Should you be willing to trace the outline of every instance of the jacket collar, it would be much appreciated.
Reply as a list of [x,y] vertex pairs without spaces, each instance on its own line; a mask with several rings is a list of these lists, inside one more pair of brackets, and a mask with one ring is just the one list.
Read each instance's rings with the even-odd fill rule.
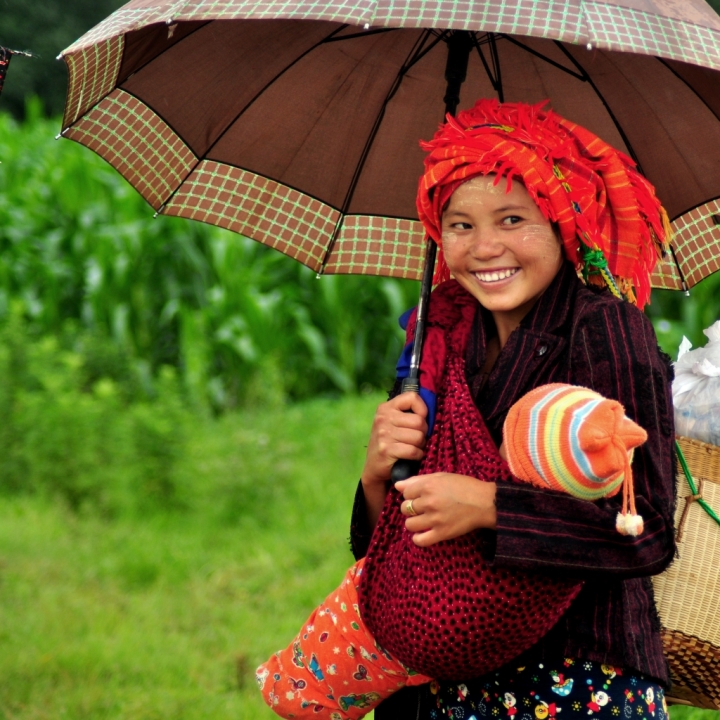
[[578,289],[582,285],[572,264],[565,262],[551,283],[517,328],[512,332],[491,373],[487,384],[482,381],[480,369],[484,363],[488,329],[494,327],[491,313],[479,305],[468,343],[466,358],[466,378],[472,394],[494,438],[499,441],[505,416],[511,405],[520,397],[538,385],[548,381],[566,349],[572,313]]
[[[509,341],[516,332],[563,334],[564,326],[570,315],[580,281],[572,263],[565,261],[551,283],[522,321],[517,329],[510,336]],[[481,365],[484,361],[486,344],[494,329],[494,322],[491,312],[478,304],[470,346],[474,343],[475,347],[468,347],[467,359],[472,367],[471,357]]]
[[554,334],[561,330],[570,314],[578,288],[582,284],[572,263],[565,261],[551,283],[519,325],[521,329],[538,332]]

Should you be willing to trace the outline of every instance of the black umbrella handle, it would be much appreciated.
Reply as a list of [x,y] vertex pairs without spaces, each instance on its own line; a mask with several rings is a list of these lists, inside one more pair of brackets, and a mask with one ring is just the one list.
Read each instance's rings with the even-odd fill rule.
[[[419,392],[419,369],[425,328],[434,272],[437,247],[432,239],[428,237],[418,308],[409,375],[402,381],[401,392]],[[452,31],[447,38],[448,52],[445,74],[447,84],[445,99],[445,113],[454,116],[460,99],[460,88],[466,77],[469,55],[475,45],[474,34],[467,31]],[[397,482],[417,475],[420,465],[419,461],[400,459],[395,462],[391,471],[391,481],[393,485]]]
[[[409,372],[408,376],[401,381],[401,392],[412,392],[419,393],[420,388],[419,379],[419,368],[432,284],[437,248],[436,243],[429,237],[427,243],[416,322]],[[395,462],[391,471],[391,481],[393,485],[397,482],[417,475],[420,465],[419,461],[400,459]]]
[[[400,481],[417,475],[420,467],[420,461],[404,459],[399,459],[394,464],[391,471],[391,481],[392,485]],[[417,378],[406,377],[402,380],[401,387],[401,393],[408,392],[412,392],[419,393],[419,384]],[[407,412],[413,412],[409,409]]]

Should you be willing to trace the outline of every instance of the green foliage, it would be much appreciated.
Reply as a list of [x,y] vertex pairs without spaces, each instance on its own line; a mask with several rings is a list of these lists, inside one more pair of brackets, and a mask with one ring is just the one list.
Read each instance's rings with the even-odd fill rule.
[[720,318],[720,272],[716,272],[692,288],[689,297],[676,291],[654,290],[652,296],[652,302],[648,309],[648,313],[656,331],[660,345],[673,359],[677,359],[677,351],[683,336],[688,337],[694,347],[705,346],[707,339],[702,331]]
[[29,103],[27,121],[20,126],[8,116],[0,116],[0,321],[7,316],[12,303],[20,303],[33,333],[58,337],[79,332],[110,339],[127,360],[126,372],[135,376],[135,386],[150,394],[160,367],[174,366],[189,397],[200,406],[209,403],[218,410],[252,402],[273,403],[325,393],[349,393],[364,387],[387,387],[403,340],[395,318],[415,302],[417,283],[353,276],[315,278],[310,270],[273,250],[226,231],[177,218],[153,218],[145,202],[115,171],[89,151],[70,142],[51,139],[56,124],[43,119],[37,103]]
[[670,707],[670,714],[671,720],[718,720],[720,717],[720,712],[678,705]]
[[[279,513],[313,512],[314,506],[328,504],[328,490],[316,482],[307,483],[302,493],[287,495],[301,462],[296,440],[284,441],[283,428],[274,425],[275,421],[294,426],[322,426],[323,434],[302,439],[309,465],[322,462],[323,447],[333,437],[344,443],[343,456],[357,459],[365,450],[355,436],[368,433],[369,420],[360,433],[357,417],[346,417],[327,404],[275,406],[267,402],[246,408],[247,427],[227,433],[238,421],[230,412],[226,426],[187,402],[174,367],[162,366],[150,394],[143,393],[126,357],[111,340],[93,334],[33,335],[31,324],[24,318],[20,304],[14,304],[0,332],[0,498],[26,495],[56,502],[79,516],[93,515],[108,519],[139,518],[176,513],[186,518],[197,512],[221,525],[243,522],[262,526],[273,523]],[[331,416],[338,427],[323,427]],[[353,402],[366,406],[364,395]]]
[[[111,344],[107,342],[103,354],[98,338],[91,338],[91,350],[85,355],[62,344],[52,335],[37,339],[30,337],[24,320],[18,312],[12,312],[0,334],[0,411],[4,417],[0,429],[0,492],[7,494],[20,492],[61,499],[73,511],[93,509],[109,515],[145,512],[183,504],[175,472],[185,451],[185,438],[189,428],[189,414],[182,404],[175,372],[167,367],[161,372],[154,397],[140,401],[135,396]],[[97,358],[103,356],[111,360],[104,368]]]
[[63,111],[67,81],[64,62],[55,60],[57,55],[88,30],[124,3],[120,0],[43,0],[39,2],[29,2],[25,0],[0,0],[0,45],[16,50],[33,53],[31,58],[19,56],[12,59],[0,104],[0,108],[8,110],[16,117],[22,117],[24,110],[25,98],[31,94],[42,98],[43,105],[54,115]]
[[190,504],[177,511],[110,518],[89,512],[76,514],[36,497],[0,497],[0,617],[13,619],[0,625],[0,719],[25,720],[47,717],[83,720],[236,718],[251,720],[276,717],[264,704],[254,683],[253,668],[290,640],[312,608],[338,583],[351,559],[346,538],[349,509],[363,461],[365,440],[379,394],[335,401],[318,400],[273,411],[251,411],[193,418],[191,431],[183,436],[184,455],[174,474]]

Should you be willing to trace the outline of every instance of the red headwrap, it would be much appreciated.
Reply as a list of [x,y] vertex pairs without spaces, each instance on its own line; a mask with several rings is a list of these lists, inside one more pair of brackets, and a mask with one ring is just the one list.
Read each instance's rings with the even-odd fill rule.
[[[425,172],[420,180],[417,199],[419,218],[430,236],[440,244],[442,211],[458,186],[476,176],[497,173],[496,183],[506,174],[509,187],[513,177],[520,179],[546,218],[558,226],[566,257],[576,264],[592,282],[607,282],[612,288],[616,282],[625,297],[642,308],[650,298],[650,276],[662,248],[672,239],[669,222],[652,186],[636,169],[633,161],[585,129],[562,118],[550,110],[542,110],[544,103],[533,106],[521,103],[500,103],[495,100],[479,100],[472,109],[462,112],[455,118],[449,116],[431,141],[420,144],[429,153],[425,160]],[[440,252],[436,281],[447,279],[450,274]]]

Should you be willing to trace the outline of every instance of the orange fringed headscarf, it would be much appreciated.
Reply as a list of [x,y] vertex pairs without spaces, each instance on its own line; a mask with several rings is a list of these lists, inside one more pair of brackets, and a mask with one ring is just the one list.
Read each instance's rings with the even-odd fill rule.
[[[496,100],[479,100],[472,109],[462,112],[455,118],[449,116],[431,141],[420,144],[429,153],[425,160],[425,172],[420,180],[417,199],[418,216],[429,234],[440,246],[442,211],[459,185],[476,176],[496,173],[496,183],[506,174],[508,187],[514,178],[521,180],[545,217],[558,226],[566,257],[584,271],[590,282],[617,285],[626,298],[642,308],[650,299],[650,275],[662,250],[671,241],[671,231],[667,215],[656,196],[653,186],[636,170],[634,161],[587,130],[542,107],[545,103],[532,106],[521,103],[500,103]],[[435,282],[450,278],[440,249]]]

